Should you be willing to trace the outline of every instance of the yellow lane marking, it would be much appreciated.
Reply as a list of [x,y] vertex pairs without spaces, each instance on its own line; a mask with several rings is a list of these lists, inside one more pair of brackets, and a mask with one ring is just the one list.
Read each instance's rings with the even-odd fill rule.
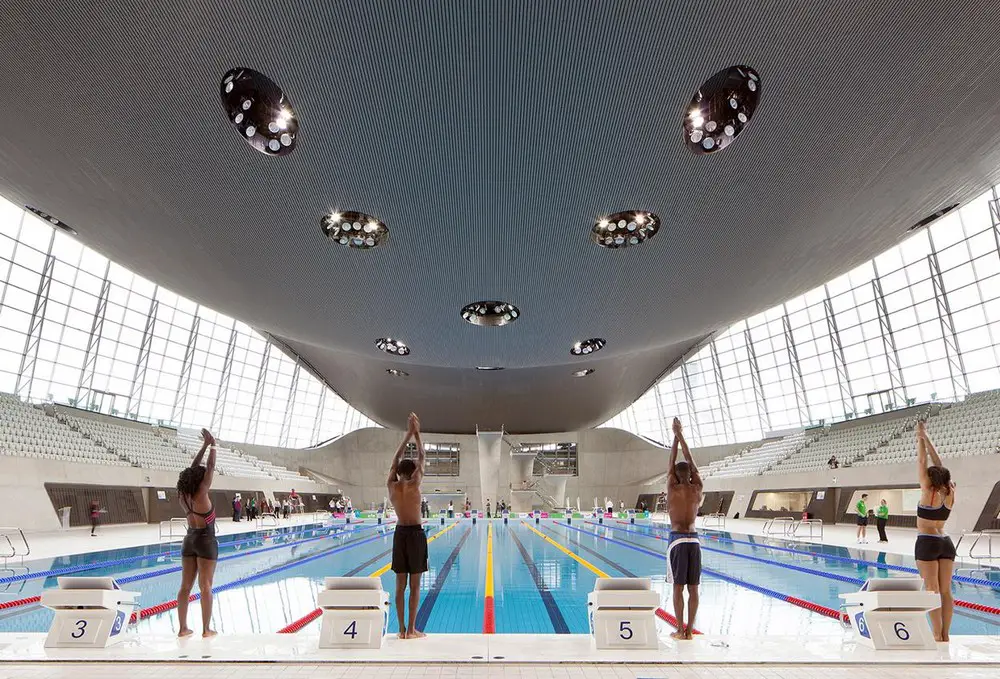
[[610,577],[609,575],[578,555],[568,549],[522,520],[521,524],[561,551],[588,569],[599,577],[605,578]]
[[485,591],[485,597],[492,597],[494,594],[493,571],[493,532],[492,523],[491,521],[488,528],[487,547],[486,574]]

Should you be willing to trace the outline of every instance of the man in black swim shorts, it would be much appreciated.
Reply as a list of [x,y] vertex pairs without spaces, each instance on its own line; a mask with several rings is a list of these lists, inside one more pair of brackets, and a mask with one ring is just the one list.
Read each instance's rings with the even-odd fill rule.
[[[419,420],[415,414],[410,413],[407,434],[393,458],[387,481],[389,497],[397,516],[397,526],[394,533],[393,552],[391,568],[396,574],[396,607],[400,639],[413,639],[425,637],[425,633],[416,629],[416,618],[419,605],[419,587],[421,574],[428,570],[428,554],[427,541],[421,519],[421,483],[424,472],[425,455],[419,428]],[[412,437],[415,441],[417,452],[417,460],[403,459],[407,444]],[[407,584],[410,588],[408,625],[404,617],[404,598]]]
[[[667,505],[671,526],[671,531],[667,553],[673,587],[673,602],[677,624],[677,631],[670,635],[678,640],[693,640],[694,624],[699,604],[699,590],[701,570],[701,556],[700,543],[695,525],[696,516],[702,501],[703,484],[683,434],[680,419],[674,418],[672,427],[674,435],[668,469],[668,484]],[[687,614],[685,618],[684,593],[686,587],[688,597]],[[677,462],[678,447],[683,454],[684,460]]]

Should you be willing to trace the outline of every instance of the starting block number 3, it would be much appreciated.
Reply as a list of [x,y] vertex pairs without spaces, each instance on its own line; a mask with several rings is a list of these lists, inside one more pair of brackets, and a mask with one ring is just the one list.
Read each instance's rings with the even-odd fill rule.
[[81,618],[76,620],[70,619],[63,623],[59,639],[60,643],[75,644],[87,644],[96,633],[101,626],[100,621],[90,620]]

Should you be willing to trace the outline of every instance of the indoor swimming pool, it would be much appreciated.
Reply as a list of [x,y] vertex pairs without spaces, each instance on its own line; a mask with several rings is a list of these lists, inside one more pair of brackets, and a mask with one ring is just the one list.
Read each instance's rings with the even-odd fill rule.
[[[665,577],[666,527],[605,519],[603,526],[590,519],[544,520],[512,519],[506,524],[501,520],[427,522],[431,570],[423,577],[418,626],[430,633],[500,633],[583,634],[588,632],[587,596],[598,577],[650,577],[669,611],[668,584]],[[704,572],[697,630],[710,635],[748,636],[783,634],[842,635],[841,624],[830,612],[840,606],[839,594],[856,590],[866,578],[907,575],[914,565],[912,558],[810,543],[779,541],[713,531],[703,532]],[[290,632],[318,636],[320,624],[308,621],[325,576],[381,576],[383,589],[392,592],[395,580],[389,566],[393,526],[368,521],[352,524],[298,526],[222,538],[215,582],[214,626],[222,634]],[[138,631],[163,634],[177,633],[177,616],[170,608],[180,581],[177,543],[63,557],[0,571],[0,632],[45,632],[53,614],[39,605],[36,598],[44,588],[55,587],[57,575],[112,575],[127,589],[140,592],[143,612]],[[1000,582],[983,579],[988,574],[963,572],[954,589],[958,602],[952,633],[959,635],[1000,635],[1000,601]],[[389,633],[397,631],[395,615],[389,620]],[[197,620],[197,605],[189,613]]]

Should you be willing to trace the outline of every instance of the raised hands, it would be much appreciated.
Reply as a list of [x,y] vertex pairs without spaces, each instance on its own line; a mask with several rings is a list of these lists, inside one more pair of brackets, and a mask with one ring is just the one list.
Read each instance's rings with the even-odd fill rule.
[[418,416],[414,413],[411,412],[408,417],[408,433],[414,435],[420,433],[420,422]]
[[202,428],[201,432],[204,442],[209,445],[215,445],[216,441],[211,433],[206,428]]
[[672,424],[672,430],[676,437],[682,435],[682,425],[678,417],[674,417]]

